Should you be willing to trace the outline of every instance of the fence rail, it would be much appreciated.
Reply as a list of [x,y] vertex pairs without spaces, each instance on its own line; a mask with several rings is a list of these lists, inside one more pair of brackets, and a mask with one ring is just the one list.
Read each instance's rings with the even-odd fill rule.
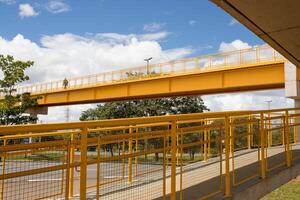
[[[196,72],[204,72],[214,70],[220,70],[230,68],[240,67],[258,64],[259,65],[265,63],[285,61],[285,58],[269,46],[265,45],[252,48],[229,52],[184,59],[168,62],[149,65],[147,70],[147,66],[135,67],[114,71],[106,72],[84,76],[71,78],[68,79],[68,84],[64,86],[64,80],[53,81],[20,86],[16,88],[16,93],[21,94],[26,92],[33,93],[51,92],[66,89],[64,88],[72,89],[89,86],[122,82],[130,80],[137,79],[161,76],[176,74]],[[148,75],[147,72],[151,72]]]
[[168,116],[124,119],[39,125],[9,126],[0,126],[0,200],[17,199],[133,199],[205,199],[217,196],[231,196],[234,189],[246,183],[253,181],[258,181],[272,175],[278,170],[287,168],[299,162],[300,154],[299,135],[300,116],[299,109],[277,109],[279,110],[202,113]]

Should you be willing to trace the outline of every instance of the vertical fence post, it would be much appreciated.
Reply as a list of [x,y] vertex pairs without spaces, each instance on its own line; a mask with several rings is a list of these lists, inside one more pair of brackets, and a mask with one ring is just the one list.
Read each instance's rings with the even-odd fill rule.
[[[208,142],[208,138],[207,135],[208,137],[208,132],[205,126],[204,133],[204,161],[207,161],[207,150]],[[205,119],[204,124],[206,127],[206,121]]]
[[268,127],[267,125],[268,131],[267,130],[268,136],[268,147],[271,147],[272,145],[272,131],[270,130],[271,128],[271,121],[270,116],[271,118],[270,112],[268,112],[268,118],[269,118],[267,122],[268,122]]
[[[3,177],[3,179],[1,181],[1,187],[0,200],[3,200],[4,198],[4,191],[5,177]],[[6,152],[5,152],[1,160],[2,160],[2,175],[5,175],[6,156]],[[3,144],[3,146],[6,146],[6,141],[7,143],[6,139],[4,139]]]
[[87,143],[88,131],[87,127],[83,127],[81,134],[81,139],[80,146],[81,144],[80,153],[80,200],[86,200],[86,191],[87,173]]
[[71,138],[70,147],[70,159],[69,157],[70,164],[71,168],[70,166],[69,181],[69,189],[68,187],[69,193],[68,191],[69,195],[69,198],[72,198],[73,196],[73,186],[74,170],[74,166],[73,168],[74,160],[74,156],[75,150],[73,140],[74,142],[74,133],[71,133],[71,137],[70,140]]
[[289,127],[290,129],[289,124],[289,114],[287,110],[285,113],[285,131],[286,145],[285,143],[286,147],[286,161],[287,167],[290,167],[291,165],[291,157],[290,142],[290,132]]
[[129,127],[129,131],[130,137],[128,143],[129,152],[128,163],[128,182],[131,183],[132,181],[132,136],[133,130],[132,126]]
[[252,128],[252,119],[251,115],[249,115],[248,120],[248,132],[247,139],[248,149],[251,149],[251,135],[253,134],[252,131],[253,133]]
[[177,143],[176,126],[176,122],[174,121],[172,121],[171,128],[171,200],[176,200],[176,161]]
[[228,126],[229,124],[229,146],[230,152],[229,150],[230,154],[228,155],[232,156],[233,154],[234,141],[233,132],[233,128],[234,128],[231,123],[233,122],[233,120],[230,116],[228,120],[229,122]]
[[225,132],[225,197],[230,197],[231,195],[231,189],[230,172],[230,160],[229,162],[230,154],[230,136],[229,123],[229,118],[227,115],[225,118],[225,128],[224,126]]
[[263,180],[266,176],[265,161],[265,138],[264,121],[264,113],[261,113],[260,116],[260,131],[261,147],[261,177]]

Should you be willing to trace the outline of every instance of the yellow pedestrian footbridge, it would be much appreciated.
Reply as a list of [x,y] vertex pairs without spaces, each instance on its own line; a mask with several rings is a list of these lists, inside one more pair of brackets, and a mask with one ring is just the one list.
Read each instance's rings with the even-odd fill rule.
[[39,101],[39,106],[52,106],[103,102],[108,101],[162,97],[180,95],[197,95],[221,93],[284,88],[285,82],[284,63],[288,61],[270,47],[265,45],[248,49],[212,55],[190,58],[169,62],[156,64],[145,66],[125,69],[86,76],[82,77],[68,78],[68,84],[65,88],[64,80],[41,83],[17,87],[17,93],[29,92],[33,95],[37,95],[42,97]]
[[[231,197],[236,199],[240,195],[245,199],[257,199],[278,186],[278,180],[274,181],[278,176],[281,184],[288,181],[300,171],[300,147],[298,135],[299,129],[299,109],[279,109],[275,110],[197,113],[193,114],[163,116],[80,122],[12,126],[0,126],[0,200],[31,199],[121,199],[135,200],[150,199],[184,199],[188,200]],[[248,197],[242,192],[258,186],[255,193]],[[281,173],[286,173],[283,180]]]

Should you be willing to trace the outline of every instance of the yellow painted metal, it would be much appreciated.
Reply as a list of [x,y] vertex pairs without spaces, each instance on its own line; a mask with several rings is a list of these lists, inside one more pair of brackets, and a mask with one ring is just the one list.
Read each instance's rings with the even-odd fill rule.
[[176,132],[177,132],[176,128],[177,126],[175,121],[173,121],[171,127],[171,162],[171,196],[171,200],[176,200],[176,163],[177,143],[177,136]]
[[100,169],[101,165],[100,167],[101,158],[101,154],[100,137],[98,137],[97,148],[97,178],[96,182],[97,180],[96,185],[96,200],[99,200],[100,198],[100,179],[101,167]]
[[86,200],[86,188],[87,182],[86,184],[87,176],[87,143],[88,131],[87,127],[84,127],[82,130],[81,135],[80,142],[81,140],[80,157],[80,194],[80,200]]
[[[74,168],[70,168],[69,185],[69,189],[68,187],[69,193],[69,198],[73,197],[74,180],[73,178],[74,176]],[[75,149],[73,144],[71,143],[70,148],[70,164],[73,165],[74,163]],[[76,134],[72,133],[70,138],[71,142],[75,139],[75,135]]]
[[287,111],[285,111],[285,125],[286,145],[285,144],[286,148],[286,163],[287,167],[290,167],[291,165],[291,160],[292,162],[291,155],[290,139],[289,121],[289,112]]
[[[129,157],[128,160],[128,182],[131,183],[132,183],[132,157]],[[131,126],[129,129],[130,140],[129,138],[128,145],[128,147],[129,151],[128,149],[129,154],[132,154],[132,137],[133,129]]]
[[[135,173],[134,173],[136,177],[138,174],[138,156],[136,156],[135,159]],[[138,152],[138,141],[136,138],[135,143],[135,152]]]
[[[44,132],[46,137],[51,136],[51,131],[55,137],[58,132],[63,130],[62,135],[67,136],[66,130],[74,130],[69,133],[71,139],[69,142],[69,137],[64,137],[60,140],[28,144],[24,144],[0,146],[1,155],[5,156],[8,152],[10,156],[23,154],[27,152],[31,152],[35,149],[44,149],[47,147],[49,151],[62,150],[69,153],[65,164],[15,172],[3,172],[0,177],[1,185],[4,180],[21,177],[35,175],[63,170],[69,170],[69,175],[63,176],[63,181],[66,177],[66,186],[68,190],[63,194],[65,198],[74,196],[71,189],[74,181],[74,174],[71,170],[76,166],[80,166],[80,199],[86,198],[86,189],[91,187],[87,187],[87,166],[95,164],[97,167],[97,181],[95,186],[96,190],[96,198],[100,198],[100,188],[103,185],[111,186],[121,183],[122,185],[133,182],[132,177],[132,159],[145,155],[163,154],[163,163],[161,169],[153,169],[137,174],[137,167],[140,163],[135,164],[135,175],[140,177],[149,176],[156,173],[161,172],[163,177],[161,190],[161,194],[165,199],[168,194],[171,199],[176,199],[177,188],[184,192],[186,182],[193,180],[183,181],[183,177],[186,178],[184,168],[184,155],[187,150],[204,146],[204,157],[209,158],[206,154],[210,148],[219,147],[220,161],[220,190],[212,192],[208,196],[221,192],[224,192],[226,196],[230,196],[232,187],[236,187],[241,184],[249,181],[254,178],[260,173],[262,178],[266,178],[266,172],[278,167],[278,165],[267,168],[267,140],[265,127],[268,126],[269,117],[267,117],[269,112],[282,114],[272,118],[272,120],[280,120],[284,118],[283,124],[284,128],[286,155],[286,160],[285,164],[289,167],[291,166],[291,148],[289,131],[296,125],[290,122],[296,116],[288,114],[300,109],[277,109],[269,111],[242,111],[193,114],[170,116],[135,118],[86,122],[80,122],[34,125],[10,126],[0,126],[0,133],[10,134],[7,136],[1,136],[0,140],[16,140],[20,138],[26,138],[26,133],[30,133],[27,137],[39,138],[42,137]],[[234,152],[239,150],[234,148],[233,137],[248,137],[254,130],[252,126],[260,121],[260,132],[257,134],[260,139],[260,145],[258,145],[258,161],[261,161],[260,170],[238,182],[235,181],[234,172]],[[101,173],[106,170],[100,170],[100,163],[110,163],[117,160],[120,164],[124,160],[128,160],[128,182],[123,175],[124,167],[120,168],[118,174],[122,174],[121,178],[100,182]],[[106,155],[102,157],[100,151],[100,145],[113,144],[117,144],[122,143],[122,151],[125,151],[124,147],[128,144],[128,153],[124,153],[112,156]],[[154,139],[161,138],[164,146],[156,148],[149,147],[142,150],[138,150],[138,140],[146,139]],[[95,138],[90,138],[89,134],[93,135],[99,127],[108,130],[125,130],[115,135],[100,136]],[[183,143],[183,137],[187,134],[194,132],[203,134],[200,140]],[[88,160],[87,148],[97,146],[97,158],[91,157]],[[242,124],[249,127],[247,133],[236,133],[234,127]],[[74,162],[74,150],[80,146],[80,162]],[[157,131],[151,131],[147,127],[156,123],[165,130]],[[217,138],[209,133],[217,130],[222,134],[226,131],[222,138]],[[222,182],[222,174],[223,162],[225,165],[225,186]],[[188,127],[184,127],[184,122],[187,124],[194,122],[196,126]],[[223,121],[225,118],[225,123],[214,123],[215,119]],[[249,119],[242,122],[233,119],[245,118]],[[230,175],[230,162],[232,162],[232,172],[233,176]],[[170,166],[168,163],[167,153],[170,153]],[[176,172],[176,163],[180,165],[180,169]],[[222,139],[225,143],[225,151],[223,151],[223,146]],[[184,193],[180,193],[180,198],[184,198]],[[142,125],[141,131],[135,128]],[[142,129],[148,130],[142,133]],[[134,141],[136,146],[133,149]],[[229,156],[232,151],[232,158]],[[78,134],[78,138],[73,136]],[[166,176],[169,172],[171,176]],[[250,142],[248,138],[248,147]],[[211,143],[215,144],[210,147]],[[170,142],[171,146],[167,146]],[[258,115],[260,120],[257,119]]]
[[226,115],[225,120],[225,127],[224,125],[225,133],[225,197],[230,197],[231,195],[231,189],[230,172],[230,151],[230,129],[229,125],[230,123],[229,119]]
[[265,166],[266,168],[265,155],[265,131],[264,124],[265,126],[264,119],[264,113],[261,113],[260,116],[260,138],[261,154],[261,178],[264,179],[266,178],[266,170]]
[[271,122],[271,116],[269,111],[268,113],[267,127],[268,131],[267,130],[268,135],[267,133],[268,139],[268,147],[271,147],[272,145],[272,137]]
[[[204,129],[204,161],[207,161],[208,157],[207,158],[208,150],[208,133],[207,129]],[[206,123],[208,122],[204,121],[204,125],[208,124]]]
[[[248,125],[248,130],[247,143],[248,149],[251,149],[252,142],[253,136],[252,138],[253,134],[252,125],[250,122]],[[250,115],[248,118],[248,121],[251,121],[252,119],[252,118]]]
[[[6,153],[4,153],[3,156],[1,154],[2,160],[1,158],[2,164],[2,176],[5,175],[6,161]],[[1,188],[0,199],[3,200],[4,198],[4,188],[5,181],[4,177],[1,181]],[[7,146],[6,145],[7,140],[5,138],[3,141],[3,146]]]
[[[125,69],[118,71],[73,78],[69,79],[70,85],[66,89],[62,87],[61,81],[56,81],[45,83],[38,83],[31,85],[17,88],[18,93],[30,92],[34,95],[38,95],[42,97],[39,101],[40,106],[49,106],[73,104],[100,102],[112,100],[124,100],[140,98],[160,97],[164,96],[205,94],[246,91],[251,90],[282,88],[284,87],[284,69],[283,65],[286,61],[281,55],[272,56],[260,55],[260,50],[276,52],[268,46],[255,47],[255,48],[213,55],[186,59],[158,64],[160,70],[154,76],[145,76],[132,78],[124,76],[128,72],[143,71],[145,67]],[[173,63],[180,64],[179,70],[168,71],[167,67],[175,65]],[[244,58],[249,53],[256,53],[257,56],[251,60]],[[224,58],[224,63],[212,62],[216,58]],[[238,55],[241,57],[239,60],[231,59]],[[157,69],[157,65],[151,65],[150,68]],[[109,73],[110,79],[106,79]],[[114,77],[120,77],[117,81]]]
[[234,148],[234,143],[233,130],[234,128],[232,124],[233,120],[232,118],[229,118],[229,148],[230,156],[234,155],[233,154]]
[[114,83],[103,85],[95,85],[87,87],[82,87],[58,91],[50,91],[38,94],[43,98],[39,100],[39,106],[51,106],[77,104],[85,103],[102,102],[114,100],[122,100],[159,97],[167,96],[182,95],[210,94],[231,92],[235,92],[256,90],[267,89],[284,88],[284,62],[275,61],[261,65],[254,64],[247,67],[237,67],[210,71],[175,74],[143,79],[138,79],[126,81],[119,83]]

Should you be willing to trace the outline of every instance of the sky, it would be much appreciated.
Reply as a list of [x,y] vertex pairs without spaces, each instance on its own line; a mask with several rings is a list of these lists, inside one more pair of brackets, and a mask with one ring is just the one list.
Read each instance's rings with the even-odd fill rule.
[[[182,58],[233,50],[242,49],[265,43],[225,12],[212,3],[206,0],[112,0],[0,0],[0,54],[11,54],[17,59],[32,60],[36,63],[28,72],[32,82],[37,82],[61,79],[65,77],[79,76],[135,66],[144,65],[143,59],[152,56],[155,63]],[[205,103],[214,111],[248,109],[263,109],[267,106],[266,101],[272,99],[272,107],[292,107],[292,101],[285,98],[283,90],[264,91],[230,94],[223,94],[203,96]],[[40,120],[44,122],[65,120],[66,107],[50,107],[48,116],[41,116]],[[77,120],[81,112],[96,105],[81,105],[77,106],[69,106],[71,120]]]

